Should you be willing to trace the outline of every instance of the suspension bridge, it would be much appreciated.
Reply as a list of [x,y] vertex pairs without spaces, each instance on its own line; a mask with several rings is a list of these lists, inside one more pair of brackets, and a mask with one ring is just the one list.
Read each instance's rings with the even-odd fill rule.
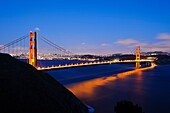
[[[28,34],[24,35],[24,36],[17,39],[0,47],[0,52],[3,53],[7,53],[11,55],[17,57],[19,54],[20,58],[22,55],[23,57],[28,59],[29,60],[28,63],[33,66],[39,70],[51,70],[68,68],[72,68],[85,66],[102,65],[120,63],[136,63],[136,67],[137,69],[140,68],[140,63],[143,62],[151,62],[152,65],[154,65],[154,60],[142,59],[141,58],[140,46],[136,46],[135,50],[136,58],[135,60],[127,60],[119,61],[115,60],[111,61],[100,61],[88,62],[71,64],[67,64],[61,65],[62,64],[47,66],[41,66],[41,67],[37,65],[37,62],[38,56],[40,60],[41,57],[37,55],[39,54],[37,53],[41,54],[41,52],[42,51],[38,50],[37,41],[37,37],[43,42],[51,47],[55,50],[54,54],[56,55],[57,52],[59,52],[65,55],[73,55],[73,53],[54,43],[40,34],[37,34],[37,32],[31,32]],[[38,48],[41,48],[43,52],[47,51],[43,46]],[[51,49],[46,53],[51,54]],[[29,42],[29,43],[26,42],[30,41]]]

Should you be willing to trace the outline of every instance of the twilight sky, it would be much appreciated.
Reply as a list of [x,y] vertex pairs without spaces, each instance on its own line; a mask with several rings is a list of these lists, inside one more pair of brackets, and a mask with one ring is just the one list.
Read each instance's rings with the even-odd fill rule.
[[170,0],[1,0],[0,7],[0,45],[5,44],[22,36],[32,31],[36,30],[55,43],[75,53],[82,54],[108,54],[124,52],[124,53],[128,53],[134,50],[136,45],[141,45],[142,51],[159,51],[161,50],[170,52],[170,6],[169,8]]

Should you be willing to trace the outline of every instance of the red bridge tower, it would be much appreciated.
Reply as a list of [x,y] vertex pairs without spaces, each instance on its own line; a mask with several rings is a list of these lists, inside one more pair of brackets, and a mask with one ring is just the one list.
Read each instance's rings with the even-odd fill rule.
[[136,67],[137,69],[140,68],[140,46],[136,46]]
[[34,33],[30,32],[30,42],[29,55],[29,64],[35,67],[36,69],[37,67],[37,34],[35,31]]

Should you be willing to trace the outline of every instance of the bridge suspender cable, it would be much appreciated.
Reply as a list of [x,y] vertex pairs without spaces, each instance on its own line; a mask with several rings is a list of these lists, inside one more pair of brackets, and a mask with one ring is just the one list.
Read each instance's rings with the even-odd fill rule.
[[53,47],[59,50],[60,51],[65,52],[61,50],[63,49],[58,48],[52,44],[42,38],[41,40]]
[[11,42],[0,47],[0,50],[2,50],[6,48],[19,42],[23,40],[29,36],[29,34],[27,34],[23,36],[22,37],[15,40]]
[[39,36],[42,40],[43,41],[51,46],[64,53],[68,54],[72,54],[73,53],[57,45],[46,38],[40,34],[39,35]]
[[71,54],[71,52],[66,50],[66,49],[63,48],[57,45],[46,38],[40,34],[40,38],[45,42],[50,45],[62,52],[69,54]]

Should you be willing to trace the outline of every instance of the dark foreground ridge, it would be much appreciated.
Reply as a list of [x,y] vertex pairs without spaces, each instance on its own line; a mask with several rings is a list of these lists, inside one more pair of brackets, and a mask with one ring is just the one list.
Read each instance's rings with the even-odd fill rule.
[[0,54],[0,113],[86,113],[88,112],[88,108],[77,99],[74,95],[58,82],[44,72],[38,71],[30,65],[19,61],[9,55],[5,54]]

